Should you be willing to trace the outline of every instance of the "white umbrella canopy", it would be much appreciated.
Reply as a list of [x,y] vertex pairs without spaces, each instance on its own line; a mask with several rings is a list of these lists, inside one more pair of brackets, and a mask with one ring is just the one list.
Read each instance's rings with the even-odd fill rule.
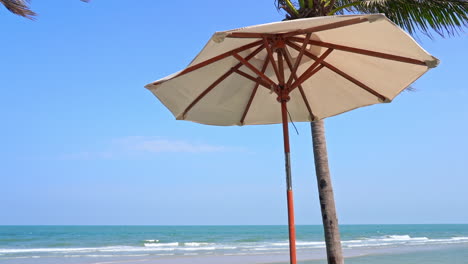
[[280,89],[279,62],[274,53],[280,48],[282,58],[284,82],[289,94],[288,110],[292,121],[312,121],[336,115],[360,107],[385,102],[389,102],[430,68],[437,66],[439,61],[424,50],[406,33],[382,14],[369,15],[332,16],[302,19],[253,26],[215,33],[203,49],[189,65],[186,69],[145,86],[164,103],[177,119],[218,126],[282,123],[281,109],[278,105],[277,99]]
[[296,264],[295,236],[288,125],[288,121],[314,121],[345,112],[360,107],[390,101],[409,85],[431,68],[437,66],[439,61],[424,50],[407,34],[381,14],[370,15],[319,17],[260,25],[216,33],[186,69],[145,86],[173,113],[178,120],[187,120],[199,123],[222,126],[282,123],[284,144],[286,175],[290,253],[290,263]]

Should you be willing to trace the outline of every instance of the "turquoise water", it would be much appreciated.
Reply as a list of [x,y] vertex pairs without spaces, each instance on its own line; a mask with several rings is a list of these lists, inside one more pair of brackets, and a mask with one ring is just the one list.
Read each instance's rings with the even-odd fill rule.
[[[193,257],[218,256],[284,256],[288,254],[287,226],[0,226],[0,263],[48,263],[49,259],[56,263],[69,263],[72,258],[74,263],[97,263],[103,259],[136,258],[142,257],[158,260]],[[343,246],[348,263],[355,264],[380,263],[384,264],[409,263],[418,264],[443,263],[468,263],[468,225],[345,225],[341,227]],[[300,263],[324,263],[324,247],[322,226],[297,226],[297,246]],[[258,260],[252,259],[252,263]]]

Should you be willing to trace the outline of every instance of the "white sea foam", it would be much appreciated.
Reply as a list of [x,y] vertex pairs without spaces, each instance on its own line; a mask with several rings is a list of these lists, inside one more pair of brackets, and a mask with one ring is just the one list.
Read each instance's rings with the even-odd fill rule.
[[[24,257],[24,254],[28,254],[27,258],[32,258],[32,255],[42,257],[54,254],[58,254],[67,257],[82,257],[127,256],[142,256],[151,255],[158,256],[192,254],[248,254],[272,254],[276,252],[287,252],[289,245],[287,240],[266,242],[245,242],[237,243],[233,242],[219,243],[195,242],[180,242],[160,243],[155,240],[151,243],[144,243],[144,246],[119,246],[97,247],[65,248],[0,248],[0,255],[2,258],[9,257]],[[348,248],[373,248],[399,246],[440,245],[451,244],[464,244],[468,243],[468,237],[464,236],[444,238],[412,237],[409,235],[386,235],[384,236],[355,239],[342,241],[343,247]],[[324,248],[326,244],[322,241],[297,241],[297,249],[301,250],[320,248]]]
[[310,242],[302,242],[300,241],[296,243],[299,246],[325,246],[325,242],[312,241]]
[[[263,247],[267,245],[268,245],[270,244],[258,243],[240,243],[242,244],[238,244],[240,248],[246,249],[247,250],[251,248],[254,248]],[[287,246],[288,244],[286,243],[285,245]],[[283,244],[282,242],[281,244]]]
[[0,253],[30,253],[51,252],[91,252],[96,250],[98,248],[40,248],[20,249],[1,249],[0,247]]
[[143,252],[162,251],[173,251],[177,248],[171,247],[173,248],[154,247],[139,247],[121,246],[123,247],[108,248],[98,249],[99,252]]
[[239,249],[238,248],[237,246],[222,246],[217,248],[225,250]]
[[343,245],[346,247],[378,247],[396,245],[427,245],[446,244],[463,243],[468,242],[468,237],[456,237],[440,239],[432,239],[425,237],[412,237],[408,235],[388,235],[383,237],[373,238],[368,238],[360,240],[343,241]]
[[196,242],[184,242],[183,245],[186,246],[196,247],[197,246],[201,246],[214,245],[214,243],[197,242]]
[[9,254],[32,253],[72,253],[77,254],[81,253],[104,252],[133,252],[156,251],[166,251],[175,250],[175,248],[157,248],[159,247],[153,248],[138,247],[128,246],[113,246],[111,247],[84,248],[42,248],[20,249],[0,249],[0,253],[5,254]]
[[180,248],[177,250],[186,251],[196,251],[200,250],[201,251],[214,250],[217,248],[215,247],[195,247],[189,248],[191,247],[186,247],[184,248]]
[[468,241],[468,237],[453,237],[450,239],[457,241]]
[[387,235],[385,239],[392,240],[409,240],[412,238],[408,235],[389,235],[388,237]]
[[[296,244],[296,246],[320,246],[325,245],[325,242],[317,241],[297,241]],[[272,243],[269,245],[276,246],[289,246],[289,242],[285,241],[287,242],[280,242]]]
[[380,240],[387,241],[408,241],[413,240],[411,241],[418,240],[428,240],[428,238],[426,237],[415,237],[413,238],[408,235],[390,235]]
[[243,256],[252,254],[250,253],[243,253],[239,252],[237,253],[233,253],[223,254],[225,255],[238,256]]
[[151,239],[149,240],[144,240],[145,242],[154,243],[154,242],[158,243],[160,241],[158,240]]
[[395,245],[392,243],[361,243],[363,244],[350,245],[346,246],[350,248],[361,247],[379,247],[384,246]]
[[287,246],[290,244],[287,242],[280,242],[278,243],[271,243],[271,245],[276,246]]
[[64,255],[63,257],[69,258],[73,258],[88,257],[92,258],[109,257],[114,257],[114,255],[94,254],[87,254],[85,255]]
[[144,243],[145,247],[175,247],[179,246],[179,243],[177,242],[173,242],[171,243]]
[[[342,241],[343,247],[354,248],[366,247],[371,248],[394,246],[403,245],[407,246],[430,245],[445,244],[468,243],[468,237],[455,237],[443,239],[431,239],[427,237],[412,237],[409,235],[385,235],[387,236],[349,240]],[[289,241],[280,241],[282,242],[264,243],[251,246],[242,246],[240,251],[254,251],[263,252],[277,250],[286,250],[289,245]],[[326,244],[322,241],[298,241],[296,245],[298,249],[303,249],[324,248]]]
[[358,239],[360,240],[348,240],[345,242],[352,243],[359,243],[363,241],[364,240]]
[[267,251],[272,250],[276,250],[279,248],[270,248],[265,247],[261,248],[253,248],[254,251]]

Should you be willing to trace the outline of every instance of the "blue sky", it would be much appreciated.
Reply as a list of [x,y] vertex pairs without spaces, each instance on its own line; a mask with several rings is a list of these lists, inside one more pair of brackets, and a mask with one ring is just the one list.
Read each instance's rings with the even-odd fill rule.
[[[176,5],[166,1],[142,0],[136,5],[127,1],[92,1],[89,5],[76,0],[58,1],[33,1],[32,9],[40,14],[36,21],[19,18],[0,8],[2,51],[0,57],[0,178],[0,224],[145,224],[149,225],[208,224],[287,224],[281,127],[277,125],[236,127],[217,127],[177,121],[151,93],[143,88],[145,84],[184,68],[204,45],[213,32],[281,20],[283,15],[276,11],[272,0],[252,1],[247,7],[228,0],[217,6],[218,1],[207,1],[207,7],[196,1],[183,1]],[[363,108],[326,120],[329,156],[340,223],[345,224],[389,223],[468,223],[467,196],[468,176],[468,89],[466,80],[467,38],[466,33],[454,38],[431,40],[420,36],[420,44],[442,61],[439,67],[430,71],[414,84],[415,92],[404,92],[391,103]],[[293,184],[295,191],[296,223],[301,224],[321,224],[312,155],[309,123],[296,123],[300,135],[291,130]]]

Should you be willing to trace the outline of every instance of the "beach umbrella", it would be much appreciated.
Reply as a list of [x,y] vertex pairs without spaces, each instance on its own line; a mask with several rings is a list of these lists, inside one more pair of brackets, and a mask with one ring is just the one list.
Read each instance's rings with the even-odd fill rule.
[[407,34],[382,14],[319,17],[264,24],[215,33],[202,50],[185,69],[145,86],[170,110],[177,120],[186,120],[209,125],[225,126],[281,123],[283,128],[283,139],[285,158],[289,236],[290,263],[296,264],[295,236],[288,122],[315,121],[364,106],[389,102],[430,68],[436,67],[439,61],[424,50]]

